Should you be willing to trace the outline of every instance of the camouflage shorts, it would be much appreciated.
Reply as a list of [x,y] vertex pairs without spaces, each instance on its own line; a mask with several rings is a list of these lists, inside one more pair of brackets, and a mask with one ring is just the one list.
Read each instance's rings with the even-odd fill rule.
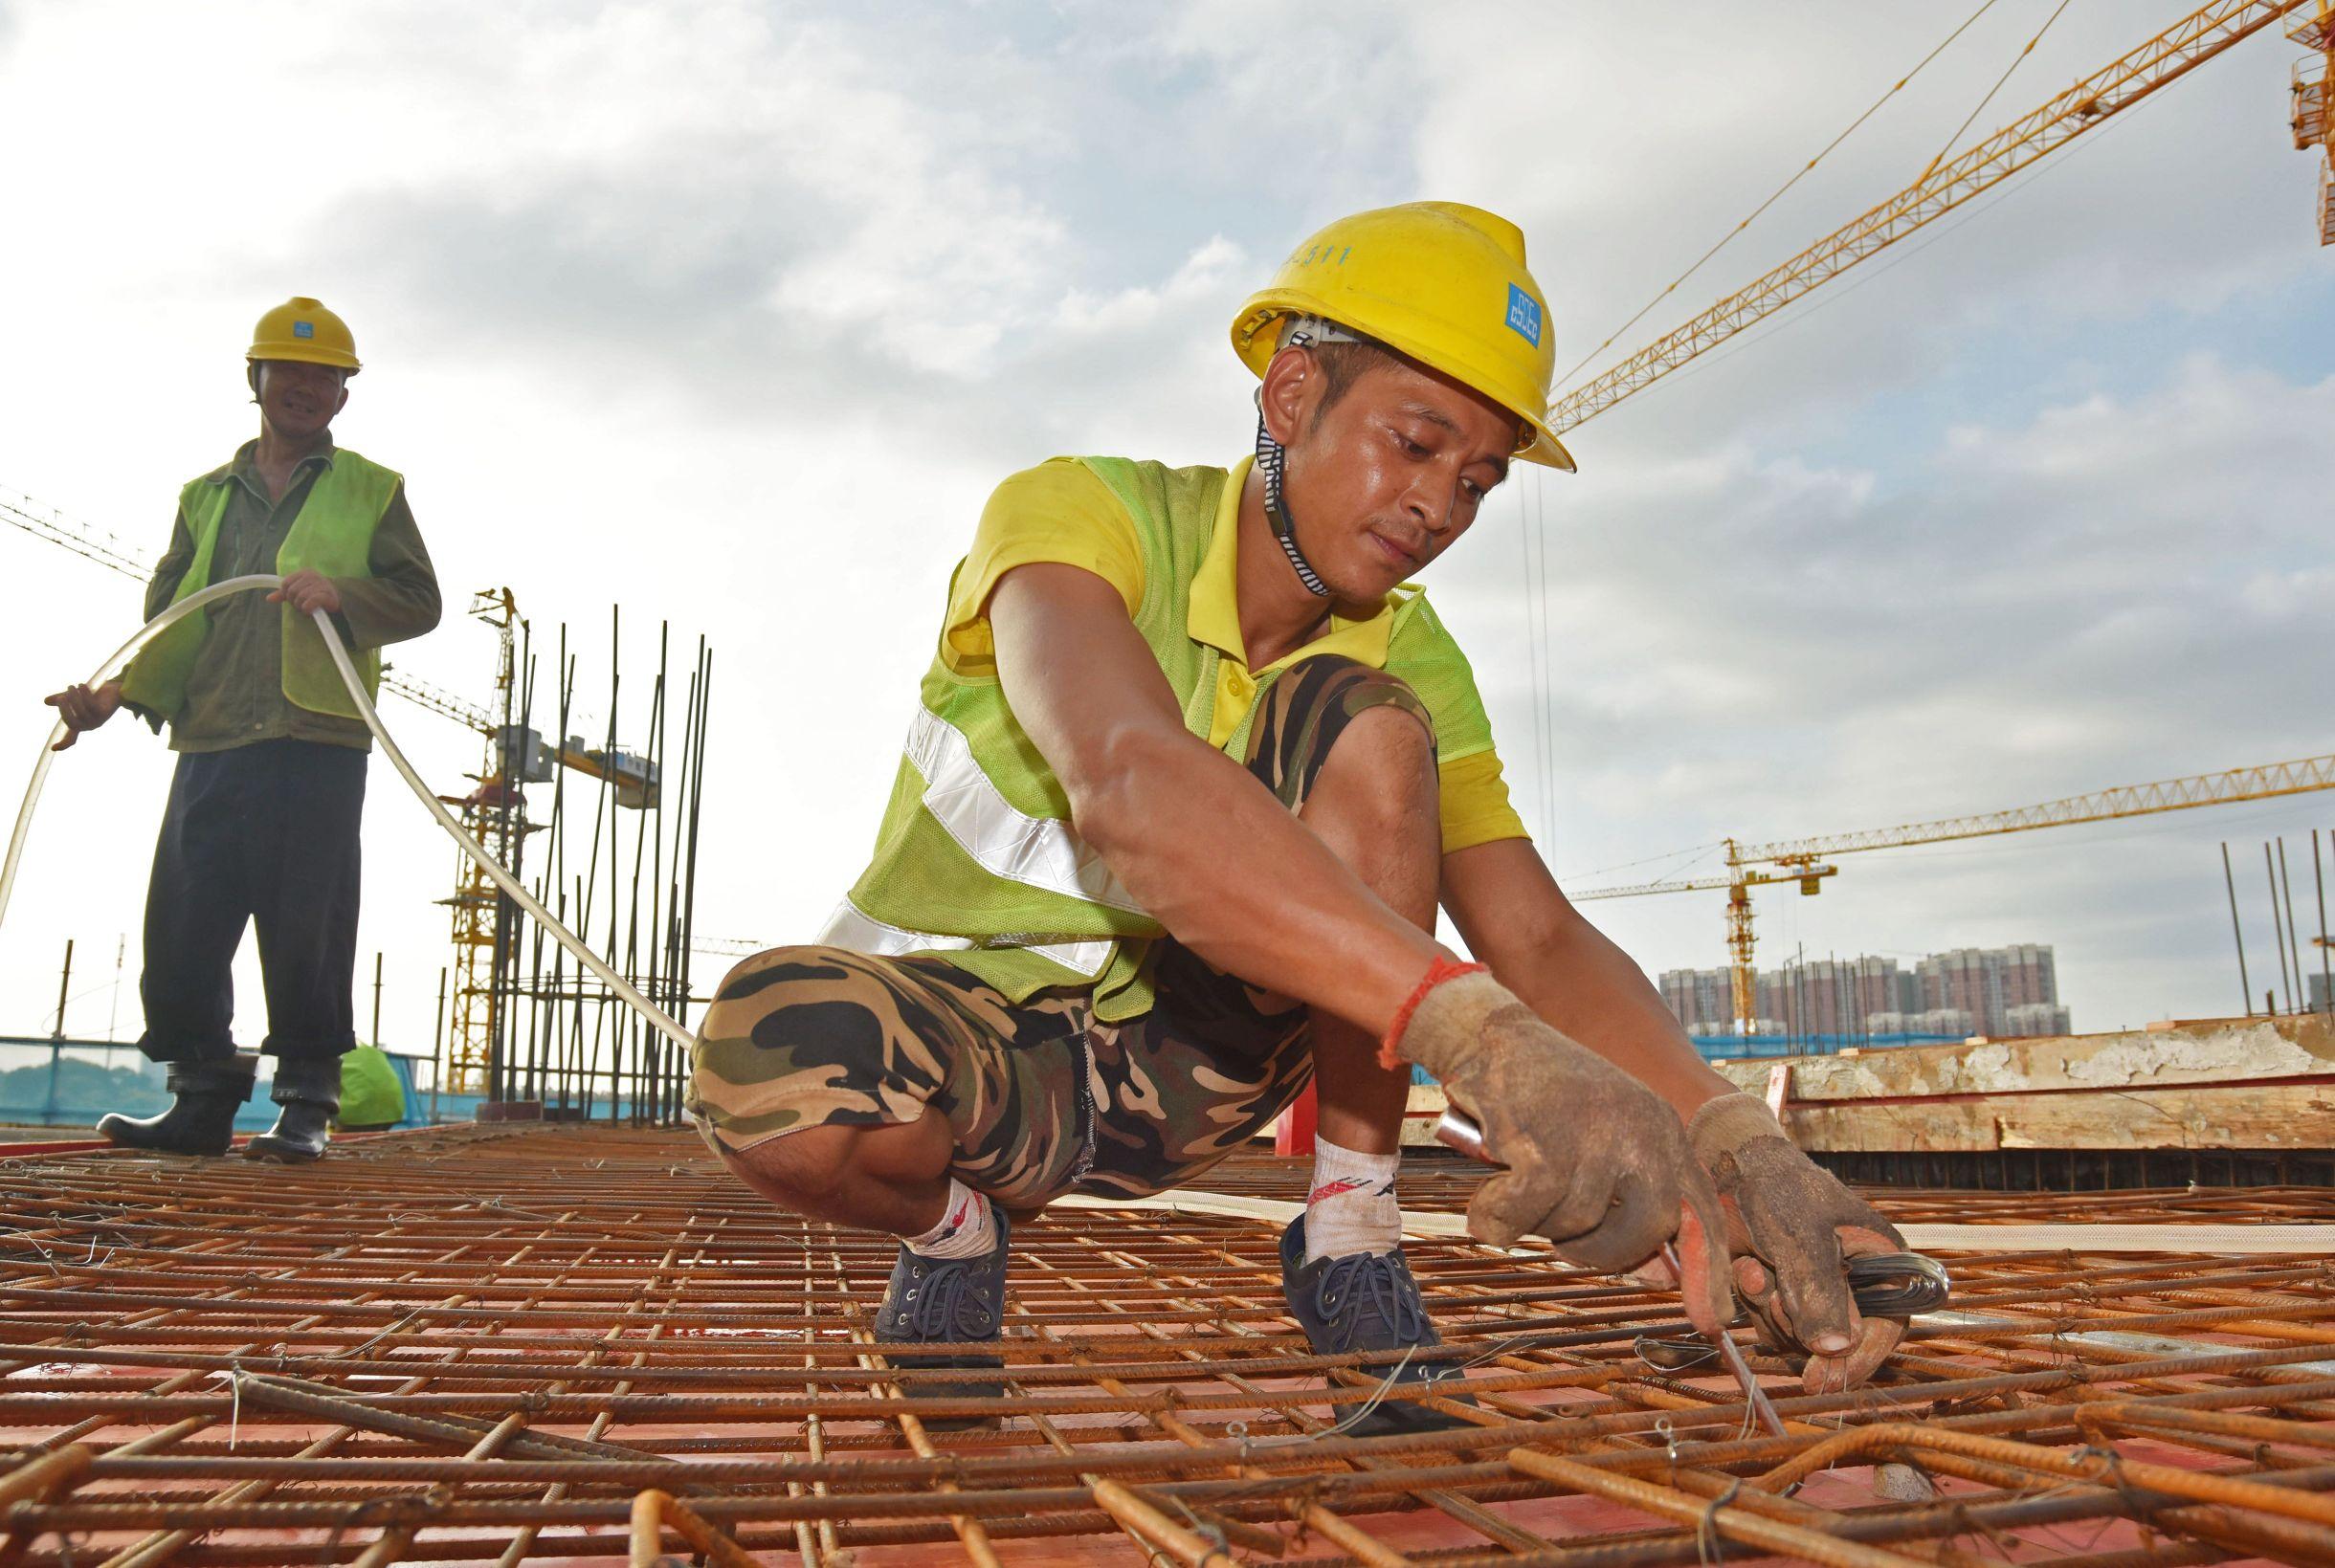
[[[1150,956],[1156,999],[1149,1013],[1115,1025],[1095,1019],[1090,993],[1071,987],[1038,992],[1018,1005],[937,954],[885,959],[818,945],[777,948],[745,961],[726,977],[704,1018],[695,1053],[691,1110],[715,1151],[729,1154],[806,1126],[905,1123],[932,1105],[946,1115],[955,1139],[954,1176],[1012,1207],[1034,1206],[1075,1189],[1144,1196],[1192,1180],[1270,1124],[1311,1080],[1310,1014],[1303,1005],[1213,968],[1171,938],[1159,939]],[[1340,657],[1307,660],[1271,686],[1253,729],[1248,765],[1292,810],[1300,808],[1346,722],[1370,707],[1392,704],[1430,723],[1423,704],[1401,680]]]

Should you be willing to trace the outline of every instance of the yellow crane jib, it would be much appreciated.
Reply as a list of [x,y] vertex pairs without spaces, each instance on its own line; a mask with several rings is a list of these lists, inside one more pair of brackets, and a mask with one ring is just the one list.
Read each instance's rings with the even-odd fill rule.
[[589,747],[581,736],[571,736],[555,747],[534,729],[513,723],[498,730],[505,775],[530,784],[550,782],[561,766],[614,784],[617,806],[634,809],[654,809],[659,805],[660,767],[634,752]]
[[[1980,195],[2255,33],[2311,4],[2313,0],[2213,0],[2008,125],[1932,165],[1912,184],[1634,354],[1553,401],[1547,427],[1560,434],[1591,418],[1837,276]],[[2295,28],[2289,35],[2324,56],[2317,69],[2320,144],[2324,145],[2325,67],[2335,36],[2328,0],[2317,0],[2315,19]],[[2322,242],[2335,241],[2335,209],[2329,206],[2330,175],[2322,166]]]

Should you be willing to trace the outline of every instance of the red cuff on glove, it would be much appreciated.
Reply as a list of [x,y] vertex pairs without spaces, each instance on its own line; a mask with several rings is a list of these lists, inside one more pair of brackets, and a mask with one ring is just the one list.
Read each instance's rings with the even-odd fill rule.
[[1430,991],[1442,983],[1471,973],[1488,973],[1488,965],[1477,962],[1458,963],[1439,955],[1425,975],[1397,1010],[1382,1042],[1378,1056],[1379,1066],[1390,1070],[1402,1065],[1397,1047],[1413,1015]]

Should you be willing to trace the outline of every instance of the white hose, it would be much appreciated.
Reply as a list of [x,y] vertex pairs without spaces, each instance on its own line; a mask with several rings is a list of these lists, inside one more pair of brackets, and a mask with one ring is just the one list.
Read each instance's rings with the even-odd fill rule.
[[[445,832],[478,868],[620,1000],[682,1049],[693,1047],[693,1035],[612,969],[577,936],[550,913],[468,832],[424,783],[381,722],[327,611],[312,612],[328,651],[362,718],[402,778]],[[167,607],[104,661],[90,680],[94,686],[168,626],[208,604],[238,592],[280,587],[281,578],[274,574],[251,574],[214,584]],[[61,715],[44,743],[17,816],[0,873],[0,921],[4,921],[32,819],[56,753],[53,748],[69,732]]]

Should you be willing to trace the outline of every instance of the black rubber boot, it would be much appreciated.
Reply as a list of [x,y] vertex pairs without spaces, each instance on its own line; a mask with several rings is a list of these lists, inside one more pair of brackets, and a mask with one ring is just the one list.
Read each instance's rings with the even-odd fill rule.
[[97,1132],[114,1143],[126,1148],[214,1158],[226,1154],[232,1145],[234,1118],[250,1096],[256,1073],[256,1058],[238,1054],[225,1060],[170,1065],[165,1082],[175,1099],[164,1113],[144,1119],[109,1113],[97,1123]]
[[[1426,1316],[1418,1288],[1399,1248],[1385,1254],[1362,1253],[1307,1261],[1303,1215],[1298,1216],[1285,1230],[1279,1250],[1286,1300],[1317,1355],[1437,1347],[1441,1338]],[[1334,1406],[1342,1435],[1360,1437],[1447,1429],[1470,1424],[1462,1419],[1407,1399]],[[1363,1375],[1386,1380],[1386,1392],[1461,1377],[1449,1363],[1408,1360],[1362,1367]],[[1456,1388],[1442,1397],[1471,1407],[1477,1402]]]
[[[1001,1336],[1011,1223],[1002,1207],[993,1213],[998,1235],[993,1248],[984,1256],[948,1260],[927,1259],[901,1247],[875,1326],[878,1344],[936,1343],[995,1344]],[[900,1385],[906,1400],[1003,1398],[1002,1357],[976,1354],[952,1357],[899,1357],[892,1364],[901,1370],[947,1368],[988,1373],[986,1377],[965,1380],[903,1380]],[[926,1429],[945,1431],[990,1427],[999,1424],[999,1417],[988,1415],[920,1417]]]
[[340,1105],[341,1064],[338,1056],[317,1060],[278,1060],[272,1096],[280,1109],[272,1130],[253,1137],[243,1151],[248,1158],[289,1163],[311,1162],[322,1157],[329,1139],[329,1125]]

